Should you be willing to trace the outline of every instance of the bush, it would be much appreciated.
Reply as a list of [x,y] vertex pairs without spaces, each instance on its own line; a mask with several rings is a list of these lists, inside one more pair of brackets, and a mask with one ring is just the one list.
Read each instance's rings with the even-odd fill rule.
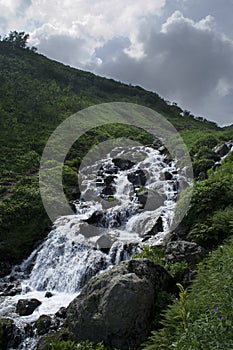
[[195,225],[188,235],[188,238],[200,245],[204,247],[209,248],[217,245],[223,242],[223,240],[233,233],[233,228],[232,230],[231,224],[233,216],[233,208],[231,206],[223,210],[219,210],[215,212],[210,216],[207,219],[205,223],[199,223]]

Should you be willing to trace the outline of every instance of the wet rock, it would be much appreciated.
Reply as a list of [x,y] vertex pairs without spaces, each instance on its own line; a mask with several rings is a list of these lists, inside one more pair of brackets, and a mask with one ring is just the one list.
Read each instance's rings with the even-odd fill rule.
[[15,296],[16,294],[20,294],[22,290],[21,283],[18,282],[12,283],[7,282],[0,285],[0,287],[1,295],[8,296]]
[[46,315],[41,315],[37,321],[36,320],[35,326],[37,330],[38,335],[43,335],[48,333],[52,324],[52,318],[50,316]]
[[88,224],[95,225],[99,224],[101,223],[103,219],[105,214],[103,213],[105,212],[100,211],[96,211],[87,219],[83,221],[87,222]]
[[158,193],[157,191],[153,191],[149,189],[146,189],[136,194],[139,202],[140,202],[143,208],[149,211],[151,211],[155,210],[164,204],[165,199],[166,201],[166,196],[163,194]]
[[162,142],[158,139],[154,141],[153,142],[152,144],[155,149],[160,149],[158,148],[162,147]]
[[107,185],[109,186],[105,186],[101,192],[101,195],[106,196],[112,196],[114,195],[116,191],[115,187],[111,186],[113,185]]
[[164,177],[166,181],[172,180],[173,176],[170,172],[166,171],[164,173]]
[[50,292],[48,290],[45,294],[46,299],[47,298],[50,298],[54,295]]
[[[100,222],[98,222],[98,219],[91,224],[86,222],[81,223],[80,227],[79,228],[79,233],[83,235],[86,238],[90,238],[99,234],[100,229],[101,228],[96,226],[99,225],[100,227]],[[95,227],[91,226],[94,225]],[[102,219],[102,216],[101,217]],[[93,219],[94,221],[94,218]]]
[[85,274],[84,272],[82,276],[81,276],[78,287],[77,289],[81,289],[91,278],[101,271],[106,269],[108,265],[107,258],[106,260],[106,255],[100,251],[99,250],[100,256],[94,261],[96,262],[92,265],[90,265],[86,266]]
[[[130,209],[128,212],[126,209],[126,212],[116,211],[112,213],[108,213],[104,211],[97,211],[93,213],[89,218],[82,221],[89,223],[87,224],[93,225],[97,227],[106,227],[108,228],[111,222],[111,227],[120,227],[122,224],[126,219],[131,212]],[[93,232],[93,230],[90,231]]]
[[134,172],[127,175],[128,181],[132,183],[135,186],[144,186],[146,184],[147,178],[145,172],[143,170],[139,169]]
[[117,174],[117,173],[119,170],[119,168],[113,164],[108,164],[103,167],[104,166],[101,166],[98,172],[98,176],[101,178],[102,178],[108,174],[110,175]]
[[112,175],[108,175],[108,176],[104,178],[104,183],[107,187],[108,186],[113,184],[115,179],[116,179],[116,176]]
[[216,149],[216,153],[222,157],[226,155],[227,155],[227,154],[230,150],[229,146],[228,145],[224,143],[224,144],[220,146]]
[[67,309],[65,307],[61,307],[56,313],[55,316],[58,318],[65,319],[67,315]]
[[117,240],[112,237],[106,234],[104,234],[100,236],[96,241],[96,245],[99,249],[103,250],[104,249],[110,249],[112,245],[115,241],[115,240]]
[[159,150],[160,154],[166,154],[167,153],[167,149],[163,146],[161,146],[160,148],[159,146],[158,152]]
[[135,163],[127,159],[118,158],[114,158],[112,161],[116,167],[117,167],[121,170],[128,170],[132,168],[135,164]]
[[113,265],[114,264],[118,264],[123,261],[127,260],[134,254],[136,254],[140,252],[141,251],[140,247],[140,243],[136,242],[125,242],[116,241],[112,246],[109,253],[110,259]]
[[168,243],[166,248],[164,257],[167,262],[172,263],[183,261],[185,261],[191,265],[195,265],[196,264],[202,260],[206,253],[206,250],[200,246],[193,242],[181,241],[173,241]]
[[161,215],[157,220],[156,222],[150,231],[147,232],[147,236],[150,236],[148,237],[156,235],[158,232],[162,232],[163,230],[163,223]]
[[171,291],[174,287],[174,280],[161,266],[157,265],[146,259],[135,259],[123,263],[100,275],[93,277],[82,290],[79,296],[75,298],[67,308],[67,319],[66,323],[72,339],[77,342],[84,340],[90,340],[96,342],[102,341],[106,345],[120,349],[137,349],[143,341],[145,341],[150,331],[150,325],[155,316],[156,308],[156,298],[159,290]]
[[18,347],[22,340],[22,335],[20,329],[16,327],[13,320],[4,318],[0,318],[0,349],[5,350],[13,348],[18,348]]
[[26,316],[31,315],[38,306],[42,304],[41,303],[39,300],[35,299],[20,299],[17,304],[16,308],[16,312],[21,316]]

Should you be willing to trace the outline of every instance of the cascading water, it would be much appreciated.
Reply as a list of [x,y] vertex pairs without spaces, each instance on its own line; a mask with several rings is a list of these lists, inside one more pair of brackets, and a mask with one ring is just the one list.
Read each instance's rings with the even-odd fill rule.
[[[129,259],[131,255],[141,250],[143,244],[160,245],[166,237],[172,222],[178,189],[181,184],[187,182],[185,174],[177,171],[175,162],[168,162],[165,155],[151,147],[134,146],[129,150],[118,147],[105,157],[89,167],[82,169],[82,183],[84,187],[81,198],[75,202],[76,214],[59,218],[47,238],[41,245],[21,266],[14,269],[12,275],[21,282],[22,292],[13,296],[6,296],[2,297],[0,317],[10,317],[14,319],[18,327],[34,321],[42,314],[53,314],[62,306],[67,306],[82,287],[92,276],[124,260]],[[30,315],[20,317],[15,310],[18,299],[36,298],[43,303]],[[34,349],[33,340],[25,339],[18,348],[23,349]],[[51,298],[45,298],[45,292],[51,292]],[[31,266],[31,273],[27,272]]]

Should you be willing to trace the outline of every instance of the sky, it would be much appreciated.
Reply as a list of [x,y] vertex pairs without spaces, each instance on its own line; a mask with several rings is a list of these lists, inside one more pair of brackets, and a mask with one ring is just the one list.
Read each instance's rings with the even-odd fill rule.
[[8,34],[11,30],[23,31],[30,34],[29,46],[36,46],[39,52],[51,58],[77,68],[89,71],[102,76],[113,78],[119,81],[141,86],[148,90],[156,92],[165,99],[171,102],[175,102],[184,109],[191,111],[194,115],[203,117],[216,122],[221,126],[233,124],[233,0],[0,0],[0,35]]

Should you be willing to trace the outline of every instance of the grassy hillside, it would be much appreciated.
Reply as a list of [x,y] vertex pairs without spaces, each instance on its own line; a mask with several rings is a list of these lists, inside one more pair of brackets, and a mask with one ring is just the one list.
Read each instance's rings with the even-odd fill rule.
[[[227,139],[231,129],[222,130],[214,123],[197,119],[186,110],[181,117],[182,110],[175,104],[167,103],[155,93],[146,91],[139,87],[134,87],[72,68],[51,60],[26,48],[17,47],[6,41],[0,41],[0,191],[0,263],[4,274],[6,268],[22,260],[46,234],[46,230],[50,223],[41,203],[38,185],[38,171],[41,154],[49,136],[61,121],[78,111],[89,106],[105,102],[122,101],[135,103],[147,106],[159,112],[169,119],[182,134],[190,148],[195,147],[196,141],[217,134],[216,140]],[[150,137],[140,130],[130,130],[117,125],[113,128],[103,128],[89,132],[86,136],[80,139],[70,152],[64,171],[64,185],[67,196],[71,199],[78,195],[77,180],[77,170],[81,158],[94,143],[98,143],[103,137],[113,137],[117,135],[132,137],[146,143],[150,142]]]

